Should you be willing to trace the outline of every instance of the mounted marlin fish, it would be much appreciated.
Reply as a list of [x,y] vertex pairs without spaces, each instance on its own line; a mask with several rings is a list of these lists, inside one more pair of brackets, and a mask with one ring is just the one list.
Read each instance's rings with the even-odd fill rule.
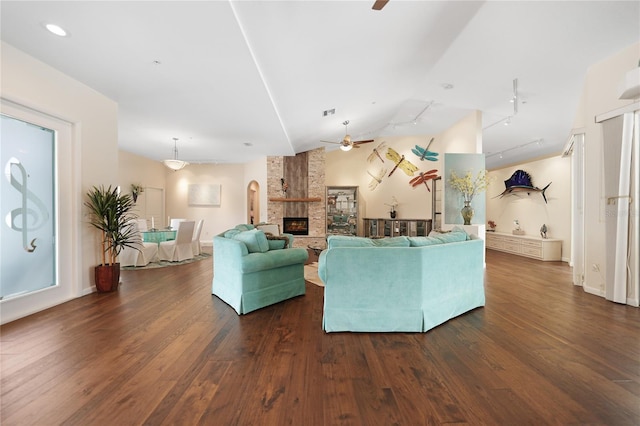
[[507,195],[520,192],[526,192],[529,196],[531,192],[540,192],[546,204],[547,200],[545,193],[546,189],[550,186],[551,182],[542,189],[534,186],[530,174],[523,170],[516,170],[509,179],[504,181],[505,185],[505,190],[497,196],[501,198]]

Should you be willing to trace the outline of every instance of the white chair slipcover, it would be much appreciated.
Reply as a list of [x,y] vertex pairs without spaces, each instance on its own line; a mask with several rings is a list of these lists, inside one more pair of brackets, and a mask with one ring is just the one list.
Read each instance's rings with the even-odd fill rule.
[[126,247],[119,253],[119,262],[121,266],[145,266],[151,262],[157,261],[158,257],[158,245],[155,243],[147,242],[143,242],[138,223],[136,220],[129,223],[134,229],[135,237],[134,235],[135,242],[132,247]]
[[141,233],[142,232],[148,231],[147,219],[136,219],[136,220],[138,224],[138,229]]
[[192,241],[192,247],[193,255],[196,256],[201,254],[201,252],[200,237],[203,225],[204,220],[202,219],[200,220],[199,220],[195,228]]
[[175,219],[171,219],[170,224],[172,230],[176,230],[177,232],[179,225],[179,223],[184,221],[187,219],[181,218],[173,218]]
[[161,242],[159,246],[159,257],[161,260],[176,261],[180,261],[193,258],[194,256],[192,246],[192,242],[195,224],[195,221],[182,221],[179,224],[175,240]]

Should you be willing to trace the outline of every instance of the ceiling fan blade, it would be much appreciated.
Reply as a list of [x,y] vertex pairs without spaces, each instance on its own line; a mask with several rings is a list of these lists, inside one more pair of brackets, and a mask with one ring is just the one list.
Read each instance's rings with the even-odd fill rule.
[[389,0],[376,0],[373,5],[372,8],[374,10],[380,10],[387,4]]
[[374,142],[373,138],[372,140],[366,140],[358,141],[354,141],[353,144],[355,146],[362,144],[364,144]]
[[331,141],[321,140],[320,142],[332,144],[336,144],[340,145],[344,144],[341,142],[337,142]]

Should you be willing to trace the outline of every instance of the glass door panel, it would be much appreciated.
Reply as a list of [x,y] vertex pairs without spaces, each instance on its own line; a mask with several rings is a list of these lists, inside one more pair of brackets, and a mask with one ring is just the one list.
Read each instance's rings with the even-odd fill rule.
[[56,275],[55,190],[55,131],[10,117],[3,114],[1,118],[1,131],[0,160],[4,173],[0,189],[0,299],[3,300],[57,285]]

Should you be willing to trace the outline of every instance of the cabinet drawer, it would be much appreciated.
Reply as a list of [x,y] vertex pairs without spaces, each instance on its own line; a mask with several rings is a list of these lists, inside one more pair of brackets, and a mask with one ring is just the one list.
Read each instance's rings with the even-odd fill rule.
[[503,241],[496,239],[491,238],[490,240],[489,237],[486,241],[486,246],[489,248],[494,248],[499,249],[503,248]]
[[521,246],[519,242],[515,242],[506,240],[508,241],[505,241],[503,246],[504,250],[516,253],[520,253],[521,251]]
[[542,258],[542,247],[540,246],[537,247],[533,246],[528,246],[523,244],[522,249],[522,254],[528,256],[538,258]]
[[522,243],[523,247],[529,247],[534,248],[540,250],[542,249],[542,243],[541,241],[523,240]]

